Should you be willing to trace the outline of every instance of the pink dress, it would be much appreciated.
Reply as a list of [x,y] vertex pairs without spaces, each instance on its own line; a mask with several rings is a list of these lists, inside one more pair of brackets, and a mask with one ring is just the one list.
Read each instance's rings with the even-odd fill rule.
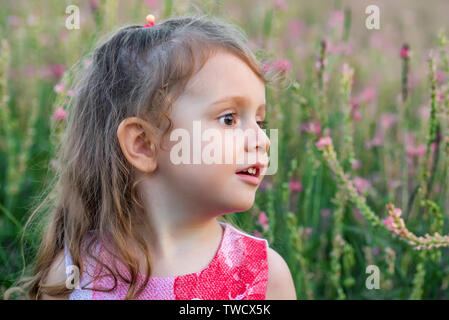
[[[240,231],[229,224],[219,221],[224,227],[223,236],[218,250],[215,256],[208,266],[202,270],[195,273],[180,276],[160,277],[150,277],[145,289],[137,299],[150,300],[264,300],[266,294],[268,275],[267,253],[268,243],[266,239],[256,237]],[[104,292],[93,290],[83,289],[87,284],[87,288],[114,288],[114,279],[105,271],[101,272],[99,267],[92,263],[83,263],[84,268],[79,287],[74,289],[69,298],[73,300],[104,300],[125,299],[129,285],[117,275],[117,286],[112,292]],[[109,266],[112,261],[98,245],[96,249],[96,255]],[[66,266],[72,265],[70,254],[65,247]],[[122,264],[118,261],[119,270],[125,275],[129,274]],[[90,283],[92,274],[104,276]],[[138,284],[143,283],[145,276],[138,273]],[[68,270],[67,277],[72,272]]]

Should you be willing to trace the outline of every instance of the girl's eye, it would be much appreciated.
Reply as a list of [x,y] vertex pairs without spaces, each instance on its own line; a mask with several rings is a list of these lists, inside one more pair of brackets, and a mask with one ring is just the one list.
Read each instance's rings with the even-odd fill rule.
[[258,123],[261,129],[262,129],[266,128],[267,122],[265,121],[258,121]]
[[236,115],[236,113],[229,113],[220,117],[219,119],[224,119],[224,124],[227,126],[231,126],[236,123],[234,115]]

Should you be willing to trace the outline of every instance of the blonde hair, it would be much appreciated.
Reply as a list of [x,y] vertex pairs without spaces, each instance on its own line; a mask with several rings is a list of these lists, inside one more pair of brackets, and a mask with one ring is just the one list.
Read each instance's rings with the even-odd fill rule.
[[[97,231],[87,245],[87,254],[110,271],[116,280],[115,272],[92,253],[92,246],[108,238],[113,250],[112,254],[120,258],[129,271],[130,279],[121,278],[130,284],[126,299],[134,299],[142,293],[151,273],[150,260],[147,244],[142,234],[134,226],[147,224],[140,197],[135,188],[140,181],[135,180],[132,166],[123,155],[116,134],[118,126],[124,118],[135,116],[148,121],[150,132],[160,138],[160,133],[167,134],[172,126],[168,113],[173,103],[182,92],[189,80],[217,50],[224,50],[242,59],[267,86],[276,76],[271,70],[265,71],[247,45],[244,33],[235,27],[217,18],[207,18],[204,14],[171,18],[150,28],[137,25],[124,26],[111,35],[93,51],[92,61],[86,69],[78,73],[74,96],[71,101],[67,127],[58,149],[57,158],[57,171],[49,187],[50,192],[29,217],[25,229],[45,203],[49,203],[48,215],[30,276],[19,279],[16,288],[10,288],[10,292],[23,287],[29,299],[39,299],[42,293],[52,296],[68,295],[74,289],[67,289],[65,283],[55,286],[47,286],[43,283],[56,256],[66,245],[71,255],[73,264],[79,266],[82,275],[81,253],[82,241],[90,230]],[[143,286],[137,287],[137,257],[127,250],[125,239],[134,239],[143,253],[146,262],[147,278]],[[218,217],[222,222],[228,219]]]

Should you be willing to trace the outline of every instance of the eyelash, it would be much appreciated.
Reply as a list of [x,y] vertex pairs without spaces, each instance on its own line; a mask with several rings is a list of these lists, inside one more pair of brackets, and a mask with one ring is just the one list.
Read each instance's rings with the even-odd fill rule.
[[[260,128],[262,129],[266,128],[267,122],[265,121],[257,121],[257,124],[258,122]],[[227,116],[231,115],[233,116],[237,114],[236,112],[231,112],[233,113],[229,113],[222,115],[224,116],[219,117],[219,119],[223,118]]]
[[267,124],[267,121],[259,121],[257,122],[262,124],[261,129],[262,129],[266,128]]

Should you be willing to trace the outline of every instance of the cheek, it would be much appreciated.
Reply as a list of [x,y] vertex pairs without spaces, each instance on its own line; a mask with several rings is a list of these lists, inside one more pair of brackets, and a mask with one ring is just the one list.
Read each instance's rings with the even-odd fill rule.
[[166,151],[160,151],[158,159],[159,169],[162,175],[172,182],[169,183],[178,188],[184,188],[191,191],[194,189],[201,189],[202,191],[215,190],[226,184],[226,180],[235,173],[235,164],[225,164],[215,163],[207,164],[201,158],[201,163],[197,164],[193,164],[193,155],[191,150],[190,163],[183,163],[175,164],[172,160],[170,150]]
[[222,158],[222,163],[229,165],[234,165],[234,169],[236,164],[245,164],[245,142],[243,137],[236,135],[233,131],[230,130],[221,132],[220,139],[219,143],[215,143],[217,149],[221,146]]
[[[235,174],[236,168],[246,164],[248,160],[244,158],[245,154],[244,139],[234,134],[233,130],[220,130],[215,128],[219,134],[208,139],[203,135],[201,141],[197,142],[200,146],[199,153],[196,158],[199,159],[200,164],[193,164],[194,156],[193,140],[195,135],[190,131],[187,132],[191,137],[184,139],[178,137],[178,141],[170,141],[169,136],[164,140],[164,150],[160,150],[158,156],[158,162],[161,173],[170,180],[173,185],[182,184],[187,188],[195,186],[196,189],[207,190],[211,190],[226,189],[228,185],[232,183],[232,179],[236,179]],[[183,163],[179,163],[181,158],[189,160]],[[221,154],[217,152],[218,156],[215,155],[215,151],[221,148]],[[178,164],[173,160],[175,152]],[[184,151],[189,157],[182,157]]]
[[245,165],[249,162],[248,155],[245,151],[245,140],[243,136],[233,136],[228,143],[230,144],[229,148],[234,151],[233,152],[233,160],[234,166],[235,168],[244,166]]
[[200,164],[198,165],[188,165],[181,169],[186,171],[183,174],[186,179],[189,179],[192,186],[195,185],[201,189],[205,192],[214,190],[215,191],[222,189],[227,186],[227,182],[234,172],[234,168],[232,165],[220,164]]

